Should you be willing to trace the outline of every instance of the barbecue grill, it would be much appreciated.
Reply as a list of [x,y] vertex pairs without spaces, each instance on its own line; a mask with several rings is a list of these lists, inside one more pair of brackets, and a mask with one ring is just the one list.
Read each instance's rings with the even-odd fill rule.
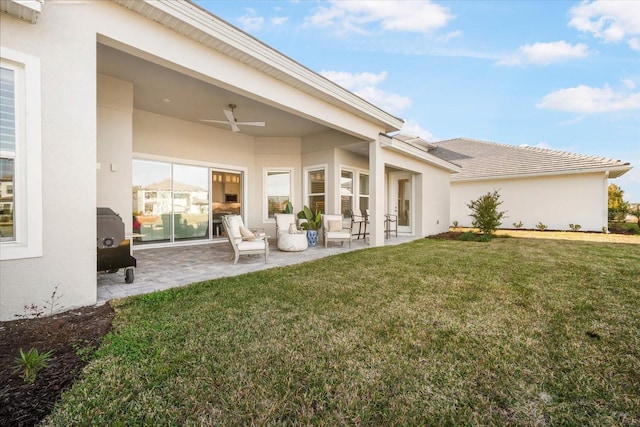
[[120,216],[110,208],[106,207],[97,207],[97,271],[102,272],[115,273],[121,268],[125,268],[125,283],[132,283],[134,280],[134,267],[136,267],[136,259],[131,255],[130,248],[130,241],[125,239],[124,228],[124,224]]

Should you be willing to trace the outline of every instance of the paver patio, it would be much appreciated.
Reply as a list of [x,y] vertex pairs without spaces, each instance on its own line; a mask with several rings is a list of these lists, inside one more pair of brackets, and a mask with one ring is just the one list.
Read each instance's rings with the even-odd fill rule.
[[[98,304],[102,304],[111,299],[153,292],[186,285],[191,283],[223,277],[227,277],[277,267],[297,264],[328,256],[369,247],[363,239],[353,239],[350,250],[347,244],[343,246],[331,244],[327,249],[321,243],[302,252],[285,252],[277,250],[274,238],[270,243],[270,252],[266,265],[263,256],[241,256],[237,265],[232,265],[233,252],[227,240],[194,246],[180,246],[161,248],[145,248],[133,250],[133,255],[137,260],[134,283],[125,284],[123,269],[114,274],[98,273]],[[387,245],[401,244],[419,238],[414,236],[399,235],[385,241]]]

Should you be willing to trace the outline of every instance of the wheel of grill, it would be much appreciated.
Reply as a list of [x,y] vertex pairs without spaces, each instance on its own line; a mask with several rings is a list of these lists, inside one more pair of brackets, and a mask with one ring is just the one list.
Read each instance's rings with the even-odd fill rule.
[[133,283],[134,279],[134,269],[132,268],[127,268],[125,271],[125,282],[128,284]]

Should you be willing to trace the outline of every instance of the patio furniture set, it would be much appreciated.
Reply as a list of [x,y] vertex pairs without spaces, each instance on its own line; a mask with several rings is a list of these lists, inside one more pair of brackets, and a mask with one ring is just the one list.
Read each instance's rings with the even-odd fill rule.
[[[222,217],[222,222],[234,254],[234,264],[237,264],[240,255],[264,255],[266,264],[269,252],[269,238],[263,230],[251,230],[246,227],[241,215],[226,215]],[[364,239],[368,236],[367,227],[369,220],[369,211],[364,209],[361,216],[351,213],[349,226],[345,226],[343,214],[322,214],[322,228],[324,247],[328,247],[328,242],[338,242],[342,245],[347,241],[350,249],[353,236]],[[293,214],[275,214],[276,226],[276,246],[280,251],[291,252],[306,251],[309,246],[315,246],[317,239],[310,245],[308,234],[317,230],[306,230],[301,228],[301,220]],[[385,215],[385,235],[388,239],[393,230],[397,236],[397,217],[393,215]],[[358,228],[357,233],[354,233],[356,224]]]

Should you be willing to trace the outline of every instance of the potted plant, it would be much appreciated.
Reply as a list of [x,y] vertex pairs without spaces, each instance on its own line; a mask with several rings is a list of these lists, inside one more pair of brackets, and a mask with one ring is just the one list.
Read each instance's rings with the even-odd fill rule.
[[307,238],[309,246],[312,247],[317,245],[318,237],[318,230],[322,224],[322,218],[320,210],[313,212],[309,207],[305,205],[302,211],[297,214],[297,218],[305,220],[301,223],[301,227],[307,231]]

